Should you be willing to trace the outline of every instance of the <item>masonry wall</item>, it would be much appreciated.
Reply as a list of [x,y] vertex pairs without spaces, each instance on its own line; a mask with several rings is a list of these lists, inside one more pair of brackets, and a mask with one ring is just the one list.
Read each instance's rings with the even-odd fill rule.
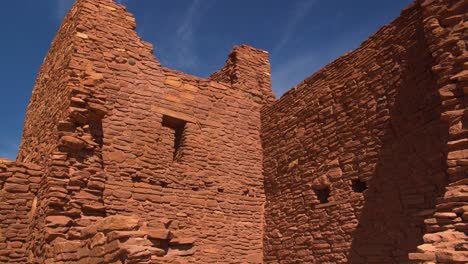
[[356,50],[345,55],[304,81],[275,102],[271,87],[268,53],[245,45],[235,47],[223,68],[206,78],[199,78],[162,67],[153,54],[153,47],[139,38],[134,17],[122,6],[108,0],[77,0],[61,27],[40,71],[28,109],[18,162],[0,161],[0,262],[11,263],[219,263],[426,263],[466,263],[467,166],[466,43],[466,1],[419,1],[403,11],[401,17],[379,31]]
[[441,101],[441,117],[448,125],[448,139],[446,147],[447,153],[446,161],[447,167],[447,175],[450,183],[446,188],[444,195],[436,200],[436,206],[434,212],[425,221],[425,233],[423,237],[424,244],[419,245],[415,252],[410,253],[409,258],[414,263],[425,263],[429,262],[444,263],[468,263],[468,187],[468,165],[467,161],[468,155],[468,110],[467,96],[468,92],[468,72],[466,44],[467,15],[468,5],[467,1],[422,1],[424,28],[429,49],[432,53],[436,64],[432,69],[434,73],[438,78],[437,84]]
[[67,110],[70,105],[69,99],[71,91],[69,84],[70,72],[68,66],[70,62],[73,49],[72,39],[76,31],[76,22],[70,13],[61,26],[51,45],[50,49],[39,71],[29,103],[24,124],[22,139],[17,158],[19,162],[26,162],[44,165],[57,145],[58,130],[57,128],[59,121],[63,119],[67,114]]
[[81,15],[86,3],[78,0],[64,20],[39,73],[28,108],[22,142],[18,156],[18,161],[29,161],[42,166],[44,176],[40,180],[36,198],[38,207],[31,216],[29,223],[29,237],[27,241],[25,256],[29,263],[54,263],[57,256],[55,248],[69,241],[74,241],[80,237],[80,230],[105,215],[102,211],[102,200],[97,199],[90,202],[87,197],[79,196],[81,188],[88,189],[97,194],[101,191],[105,180],[102,170],[100,148],[102,137],[101,118],[106,113],[102,93],[98,90],[94,90],[94,85],[101,83],[102,76],[98,74],[88,65],[83,66],[84,70],[80,72],[82,64],[79,57],[85,55],[87,51],[80,49],[79,41],[83,37]]
[[[260,105],[255,103],[241,92],[223,84],[182,74],[163,68],[153,84],[144,81],[150,75],[141,75],[141,83],[137,89],[121,89],[113,94],[114,98],[126,97],[128,102],[116,102],[111,115],[103,123],[105,138],[103,151],[107,182],[104,198],[107,212],[113,214],[137,214],[150,222],[160,215],[173,220],[180,233],[196,239],[197,252],[188,258],[188,262],[199,263],[215,262],[234,263],[249,262],[259,264],[262,260],[263,205],[264,201],[261,160],[260,129]],[[170,117],[186,122],[178,155],[174,158],[174,130],[164,126],[164,119]]]
[[[179,261],[183,263],[261,263],[263,256],[262,243],[264,194],[262,168],[262,152],[260,138],[260,110],[264,103],[272,100],[268,56],[266,52],[243,46],[236,47],[231,57],[237,57],[235,62],[228,61],[226,66],[213,76],[225,76],[223,80],[217,78],[203,79],[163,68],[153,55],[152,45],[141,41],[134,30],[136,26],[134,19],[122,6],[107,0],[78,0],[68,15],[61,31],[68,29],[72,53],[64,68],[54,68],[59,76],[68,75],[62,97],[63,106],[53,107],[58,117],[50,121],[56,131],[52,130],[50,153],[38,195],[39,207],[30,224],[31,236],[27,249],[28,261],[34,263],[75,263],[88,260],[82,249],[89,248],[88,239],[83,233],[86,227],[95,225],[112,215],[131,216],[140,219],[151,229],[163,218],[187,244],[170,240],[163,253],[155,251],[151,258],[158,258],[155,263]],[[30,152],[37,156],[44,152],[30,149],[35,134],[30,128],[43,117],[35,112],[35,105],[41,105],[41,98],[33,97],[28,112],[21,157]],[[35,87],[42,94],[55,93],[55,86]],[[52,49],[47,57],[54,57],[56,50]],[[101,253],[95,261],[105,261]],[[259,82],[263,88],[256,92]],[[132,262],[123,256],[123,261]]]
[[27,263],[27,254],[25,254],[30,237],[29,224],[33,217],[37,208],[37,200],[36,196],[39,186],[39,182],[42,175],[41,168],[37,165],[17,163],[7,160],[0,159],[0,263]]
[[[431,217],[435,209],[436,198],[441,197],[453,173],[457,174],[456,178],[466,178],[466,169],[448,169],[447,157],[449,136],[449,122],[441,117],[447,104],[441,100],[439,78],[433,67],[437,64],[427,36],[428,30],[424,27],[427,9],[436,10],[434,1],[428,1],[421,6],[421,0],[404,10],[392,24],[385,26],[357,49],[343,56],[298,85],[262,113],[262,137],[264,149],[264,165],[266,198],[265,263],[408,263],[408,253],[416,250],[425,231],[424,219]],[[466,101],[462,95],[448,104],[466,112]],[[460,11],[460,1],[435,1],[443,3],[445,11],[453,6]],[[447,18],[447,23],[463,25],[462,17]],[[453,93],[458,97],[463,87],[454,88]],[[466,143],[460,143],[459,148],[466,149]],[[450,17],[447,11],[439,16]]]

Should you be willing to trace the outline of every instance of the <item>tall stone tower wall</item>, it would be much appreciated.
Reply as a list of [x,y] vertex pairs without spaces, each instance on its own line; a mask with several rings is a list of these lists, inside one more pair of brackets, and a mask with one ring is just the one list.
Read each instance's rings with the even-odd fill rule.
[[[153,259],[157,262],[210,263],[216,262],[231,263],[261,263],[263,258],[263,206],[265,202],[262,169],[262,151],[260,139],[260,108],[272,98],[268,53],[245,46],[236,46],[225,67],[208,79],[195,77],[162,67],[153,54],[152,45],[141,41],[136,32],[134,18],[120,5],[108,0],[78,0],[66,18],[41,69],[29,107],[18,160],[42,165],[45,172],[39,184],[34,212],[31,216],[29,244],[25,246],[29,263],[75,263],[79,262],[108,263],[122,259]],[[135,232],[118,238],[110,231]],[[117,221],[139,224],[132,226],[112,226]],[[107,237],[106,242],[96,244],[97,237]]]

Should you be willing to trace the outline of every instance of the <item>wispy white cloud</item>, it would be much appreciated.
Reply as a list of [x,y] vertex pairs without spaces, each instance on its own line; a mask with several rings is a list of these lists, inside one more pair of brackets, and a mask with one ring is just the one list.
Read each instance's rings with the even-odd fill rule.
[[195,35],[197,28],[200,23],[204,13],[212,6],[213,2],[205,0],[193,0],[191,4],[188,6],[183,15],[183,18],[179,24],[176,29],[176,39],[174,43],[178,43],[172,48],[174,48],[173,52],[175,52],[175,62],[179,67],[186,68],[190,68],[196,66],[199,60],[194,50],[195,42]]
[[299,54],[277,64],[272,64],[272,77],[273,89],[277,95],[281,95],[302,81],[344,54],[358,47],[360,43],[369,37],[364,29],[359,29],[357,30],[351,30],[342,35],[324,49],[313,48],[304,51]]
[[194,0],[190,6],[187,9],[184,15],[184,18],[178,27],[176,33],[177,39],[178,37],[177,43],[180,43],[176,51],[177,53],[176,59],[178,64],[184,67],[191,67],[195,65],[197,61],[197,58],[193,51],[194,39],[194,34],[196,26],[195,23],[197,19],[196,15],[200,9],[202,4],[201,0]]
[[279,52],[283,48],[287,45],[299,25],[311,10],[313,6],[318,0],[302,0],[298,1],[292,10],[290,16],[291,17],[282,31],[280,39],[275,47],[273,48],[272,53],[275,54]]
[[75,1],[73,0],[55,0],[54,6],[53,7],[55,10],[55,18],[60,21],[63,20],[63,19],[72,6]]
[[201,0],[193,0],[192,4],[188,7],[186,11],[184,16],[185,18],[180,24],[177,29],[177,34],[179,38],[184,39],[192,38],[194,31],[193,33],[194,27],[194,22],[196,18],[197,11],[199,11],[201,7]]

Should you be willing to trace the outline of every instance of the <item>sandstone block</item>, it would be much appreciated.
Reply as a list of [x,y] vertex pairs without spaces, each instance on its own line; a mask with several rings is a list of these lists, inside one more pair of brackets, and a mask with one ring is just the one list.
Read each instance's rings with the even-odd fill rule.
[[110,216],[105,218],[99,223],[97,227],[97,231],[102,232],[116,231],[118,230],[125,231],[134,230],[139,226],[140,220],[140,219],[134,216],[126,216],[117,215],[113,216]]
[[76,152],[81,150],[85,148],[86,146],[86,142],[76,137],[70,136],[63,136],[60,141],[60,145],[70,150]]
[[148,237],[152,239],[166,240],[171,238],[171,235],[169,231],[164,229],[159,229],[161,230],[147,230],[146,232]]
[[29,186],[27,185],[22,184],[8,183],[8,182],[4,184],[4,190],[11,193],[25,193],[29,191]]
[[71,225],[72,221],[73,221],[70,217],[64,216],[48,216],[46,219],[46,226],[51,227],[62,227]]

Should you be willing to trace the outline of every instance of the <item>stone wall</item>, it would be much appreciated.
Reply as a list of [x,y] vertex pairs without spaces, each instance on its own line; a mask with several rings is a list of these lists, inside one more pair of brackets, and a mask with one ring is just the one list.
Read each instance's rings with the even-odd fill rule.
[[[260,110],[264,103],[272,100],[269,70],[268,53],[245,46],[236,47],[233,53],[237,59],[228,61],[226,66],[215,75],[220,76],[232,69],[229,81],[199,78],[162,67],[153,54],[152,45],[142,42],[134,30],[136,26],[133,16],[122,6],[107,0],[78,0],[68,15],[60,32],[65,32],[73,50],[64,68],[57,69],[57,76],[66,75],[62,105],[53,107],[52,112],[63,112],[58,119],[48,120],[54,124],[51,147],[45,143],[48,155],[38,195],[39,209],[31,223],[32,237],[28,249],[29,261],[36,263],[54,263],[60,260],[54,249],[65,242],[82,243],[82,229],[112,215],[137,216],[150,225],[164,217],[173,222],[172,228],[183,237],[192,237],[198,241],[193,254],[181,256],[181,261],[203,263],[221,261],[225,263],[261,263],[263,255],[262,244],[264,194],[262,168],[262,151],[260,139]],[[40,105],[41,98],[33,96],[26,122],[23,142],[34,142],[34,133],[28,130],[44,116],[35,114],[35,105]],[[19,157],[31,155],[38,156],[44,153],[39,144],[37,151],[24,143]],[[55,91],[55,85],[44,88],[38,85],[35,90],[45,89],[44,96]],[[55,49],[51,49],[49,57],[54,57]],[[71,255],[69,261],[79,261]]]
[[[252,259],[251,263],[262,262],[262,233],[264,196],[261,166],[260,123],[260,105],[256,104],[241,92],[223,84],[182,74],[162,68],[162,76],[156,77],[160,86],[154,86],[144,81],[148,79],[148,75],[141,76],[141,89],[137,90],[123,88],[115,92],[115,98],[125,97],[129,101],[117,101],[111,114],[103,123],[105,137],[103,151],[107,182],[104,198],[108,213],[136,214],[151,222],[159,213],[172,220],[182,234],[198,238],[197,253],[189,258],[193,262],[222,261],[228,263]],[[176,153],[174,146],[177,130],[181,130],[180,144]]]
[[30,239],[30,235],[29,224],[36,212],[38,199],[36,197],[42,172],[40,167],[36,165],[20,163],[0,159],[0,263],[27,263],[27,257],[26,253],[27,243]]
[[112,0],[77,0],[61,27],[41,68],[28,109],[18,162],[0,160],[0,262],[11,263],[383,263],[466,263],[467,168],[466,37],[466,1],[444,0],[418,1],[403,11],[401,17],[381,29],[357,49],[345,55],[310,77],[276,101],[272,92],[268,53],[245,45],[234,47],[224,67],[207,78],[200,78],[162,67],[153,54],[153,46],[141,40],[135,31],[135,18]]
[[[151,225],[134,216],[110,216],[102,219],[82,230],[80,240],[74,241],[63,240],[55,245],[53,250],[56,257],[55,259],[61,263],[86,263],[105,264],[114,263],[118,264],[155,263],[185,263],[183,256],[194,255],[194,245],[197,239],[181,237],[176,233],[170,231],[171,220],[165,219],[153,219],[153,224]],[[62,218],[56,218],[52,221],[57,223],[64,222]]]
[[71,12],[66,18],[61,26],[50,47],[50,49],[39,71],[29,103],[24,124],[22,139],[18,154],[17,160],[21,162],[26,162],[44,165],[48,160],[52,152],[57,146],[58,122],[66,117],[70,101],[71,87],[69,86],[71,75],[69,67],[72,53],[74,52],[73,37],[76,32],[76,18]]
[[268,52],[255,49],[246,45],[241,45],[243,46],[235,47],[229,56],[224,67],[210,76],[209,79],[220,82],[232,85],[233,88],[244,91],[248,97],[252,98],[255,102],[264,103],[268,103],[274,101],[275,97],[271,89],[271,73]]
[[[465,221],[453,214],[436,214],[436,220],[427,219],[435,212],[437,198],[442,197],[448,183],[455,179],[466,179],[465,151],[467,147],[464,120],[466,113],[466,96],[462,83],[441,88],[446,81],[455,82],[455,77],[440,76],[439,72],[445,70],[454,75],[461,70],[466,59],[465,42],[458,40],[466,26],[466,15],[452,17],[456,11],[467,10],[464,1],[418,1],[402,12],[401,16],[389,25],[385,26],[357,49],[345,55],[310,77],[288,92],[270,107],[265,107],[262,117],[266,203],[265,263],[408,263],[408,253],[413,252],[422,241],[425,230],[434,230],[434,226],[425,228],[425,223],[431,225],[434,221],[457,223]],[[436,13],[441,8],[437,15],[451,28],[437,29],[428,12]],[[466,182],[459,182],[455,188],[464,193]],[[452,229],[465,229],[465,224],[451,225]],[[438,203],[439,212],[442,201],[449,201],[453,192]],[[457,240],[466,240],[466,235],[459,232]],[[462,203],[452,207],[462,213]],[[465,194],[459,194],[458,201],[463,201]],[[455,67],[446,61],[461,63]],[[458,259],[466,261],[461,252]],[[457,78],[464,78],[465,74],[461,73]],[[433,40],[440,46],[433,47]],[[447,48],[455,54],[446,53]],[[432,31],[436,36],[427,36]],[[446,50],[437,50],[442,45]],[[447,217],[457,220],[447,221]],[[447,36],[450,31],[454,37]]]
[[468,263],[468,257],[468,199],[468,103],[466,97],[468,93],[468,71],[466,39],[467,35],[468,5],[467,1],[422,1],[424,28],[429,49],[432,53],[436,64],[431,70],[438,78],[437,86],[441,100],[441,118],[449,125],[446,149],[448,153],[446,159],[448,179],[450,183],[447,187],[443,197],[438,198],[435,212],[425,220],[425,234],[423,238],[424,244],[419,246],[415,253],[410,253],[410,259],[417,263]]

